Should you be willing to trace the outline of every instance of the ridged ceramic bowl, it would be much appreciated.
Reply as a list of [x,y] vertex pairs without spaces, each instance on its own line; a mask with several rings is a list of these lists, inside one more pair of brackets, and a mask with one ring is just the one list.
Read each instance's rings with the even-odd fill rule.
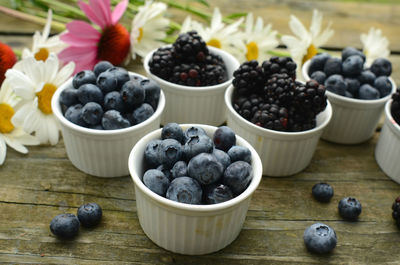
[[215,126],[219,126],[226,121],[226,109],[223,103],[225,90],[230,84],[233,78],[233,73],[240,65],[237,59],[223,50],[212,47],[208,47],[209,51],[214,54],[220,55],[225,63],[227,71],[228,77],[227,81],[218,85],[198,87],[194,87],[179,85],[165,80],[151,73],[149,66],[149,62],[155,50],[149,53],[144,60],[144,68],[148,77],[158,83],[165,94],[166,102],[165,110],[162,116],[161,124],[165,125],[170,122],[181,123],[193,123],[206,124]]
[[[358,144],[366,141],[372,137],[376,129],[384,108],[385,104],[390,98],[391,94],[379,99],[373,100],[365,100],[349,98],[327,91],[326,92],[327,96],[332,106],[332,110],[333,112],[331,121],[320,138],[336,143],[345,144]],[[310,62],[310,60],[303,65],[302,71],[303,77],[306,81],[310,80],[308,73]],[[397,89],[393,79],[389,78],[392,84],[392,93]]]
[[[236,136],[237,145],[245,146],[251,150],[252,158],[253,178],[246,190],[238,196],[228,201],[222,203],[210,205],[193,205],[176,202],[165,198],[153,192],[143,184],[142,179],[145,170],[144,165],[144,151],[148,142],[154,139],[161,139],[161,128],[148,134],[138,141],[132,150],[129,157],[129,170],[135,186],[135,192],[137,212],[142,229],[149,238],[160,247],[176,253],[194,255],[198,255],[210,253],[220,250],[228,245],[237,238],[242,228],[248,209],[252,195],[260,183],[262,176],[262,167],[260,159],[257,153],[251,145],[241,137]],[[217,128],[212,126],[195,124],[185,124],[180,126],[185,129],[192,126],[198,126],[204,129],[209,136],[212,136]]]
[[[80,170],[88,174],[100,177],[116,177],[129,175],[129,170],[126,162],[132,148],[139,139],[144,135],[160,127],[160,120],[165,104],[165,97],[161,90],[160,99],[157,108],[152,116],[143,122],[128,128],[113,130],[99,130],[82,127],[75,124],[67,120],[64,116],[59,102],[59,98],[62,91],[72,86],[72,77],[58,89],[53,96],[52,101],[52,110],[61,127],[63,137],[67,155],[72,164]],[[144,76],[130,72],[130,75],[138,76],[145,79]]]
[[237,113],[232,106],[232,99],[234,88],[232,84],[228,88],[225,94],[225,103],[227,107],[227,125],[235,131],[239,135],[245,139],[255,148],[262,160],[263,170],[264,175],[277,177],[288,176],[298,173],[307,167],[310,163],[320,137],[324,129],[328,124],[332,115],[332,109],[328,100],[326,110],[317,115],[317,126],[313,129],[300,132],[284,132],[266,129],[256,125],[248,121]]
[[392,99],[386,103],[385,108],[385,119],[384,124],[381,131],[375,151],[375,157],[378,164],[384,173],[390,177],[391,179],[400,184],[400,165],[399,161],[400,155],[400,126],[394,120],[391,114],[391,107]]

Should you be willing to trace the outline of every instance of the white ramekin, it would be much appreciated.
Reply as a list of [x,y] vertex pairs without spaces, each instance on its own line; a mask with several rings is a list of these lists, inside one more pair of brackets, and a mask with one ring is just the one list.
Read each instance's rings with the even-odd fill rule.
[[211,53],[221,56],[226,66],[228,76],[228,80],[221,84],[211,86],[197,87],[184,86],[172,83],[158,77],[150,72],[149,62],[155,50],[146,55],[144,62],[144,68],[149,78],[157,82],[165,93],[166,103],[165,111],[162,115],[161,122],[164,125],[170,122],[181,123],[193,123],[206,124],[216,126],[220,125],[226,121],[226,109],[223,103],[225,90],[230,84],[233,78],[233,73],[240,65],[237,59],[223,50],[212,47],[208,47]]
[[390,107],[391,107],[392,99],[386,103],[385,108],[385,119],[377,144],[375,150],[375,157],[378,164],[384,173],[390,177],[391,179],[400,184],[400,165],[399,161],[400,155],[400,126],[396,123],[392,117]]
[[[373,100],[365,100],[349,98],[335,94],[329,91],[326,91],[327,96],[332,106],[333,112],[331,121],[324,131],[321,137],[322,139],[341,144],[356,144],[361,143],[371,138],[375,131],[382,114],[385,104],[390,99],[391,94],[379,99]],[[303,65],[302,70],[303,77],[306,81],[310,80],[308,73],[310,62],[310,60]],[[393,79],[389,78],[392,84],[392,93],[397,89]]]
[[[228,201],[222,203],[211,205],[194,205],[181,203],[170,200],[158,195],[150,190],[143,184],[142,179],[144,171],[144,151],[148,142],[153,139],[160,139],[161,133],[161,129],[150,133],[139,140],[132,150],[129,157],[129,170],[135,186],[135,191],[137,212],[141,226],[146,235],[155,243],[159,246],[173,252],[182,254],[197,255],[211,253],[219,250],[230,244],[239,234],[244,223],[252,195],[260,183],[262,176],[262,167],[260,159],[257,153],[251,145],[242,138],[238,136],[236,138],[237,144],[249,148],[252,154],[252,158],[253,178],[247,189],[240,195]],[[201,126],[211,137],[217,128],[212,126],[195,124],[185,124],[180,126],[185,129],[191,126]]]
[[[100,177],[116,177],[129,175],[128,165],[126,163],[130,152],[135,143],[144,135],[160,127],[160,120],[165,104],[165,97],[161,90],[160,98],[157,109],[153,115],[145,121],[137,125],[122,129],[114,130],[99,130],[91,129],[79,126],[67,120],[63,115],[59,101],[59,97],[62,91],[72,86],[72,77],[65,83],[59,87],[53,96],[52,101],[52,110],[61,127],[64,143],[68,157],[74,166],[80,170],[88,174]],[[129,74],[145,78],[144,76],[130,72]]]
[[248,121],[237,113],[232,106],[232,96],[234,89],[233,84],[226,89],[225,98],[225,103],[227,107],[227,125],[235,131],[239,135],[245,139],[255,148],[262,160],[263,170],[264,175],[277,177],[293,175],[305,169],[309,164],[315,151],[318,142],[323,130],[330,121],[332,114],[332,109],[328,100],[326,109],[317,116],[317,126],[313,129],[301,132],[283,132],[266,129],[256,125]]

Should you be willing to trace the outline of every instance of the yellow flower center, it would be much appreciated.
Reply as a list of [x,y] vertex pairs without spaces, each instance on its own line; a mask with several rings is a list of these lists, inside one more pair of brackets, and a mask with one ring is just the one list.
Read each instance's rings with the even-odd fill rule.
[[5,103],[1,103],[0,106],[0,133],[9,133],[14,130],[14,125],[12,124],[11,119],[14,114],[14,109],[9,105]]
[[220,41],[216,39],[212,39],[208,41],[207,44],[207,45],[212,46],[217,48],[221,48],[222,46]]
[[246,57],[248,61],[255,60],[257,60],[259,55],[259,51],[258,46],[255,42],[251,42],[246,45],[247,50]]
[[46,61],[47,57],[48,59],[49,53],[48,49],[44,48],[40,48],[40,50],[34,54],[34,58],[38,61]]
[[41,111],[45,114],[52,114],[51,101],[53,95],[57,89],[57,87],[56,86],[52,84],[46,83],[40,92],[36,93],[36,95],[38,98],[38,106]]
[[307,52],[307,54],[303,57],[302,62],[303,65],[307,60],[309,60],[317,54],[317,48],[312,44],[308,47]]
[[143,28],[139,28],[139,35],[137,39],[139,43],[143,37]]

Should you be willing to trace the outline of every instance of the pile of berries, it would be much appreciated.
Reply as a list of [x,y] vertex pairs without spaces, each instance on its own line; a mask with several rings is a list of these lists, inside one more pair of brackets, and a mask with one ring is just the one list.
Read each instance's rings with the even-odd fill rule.
[[398,88],[396,92],[392,94],[391,112],[391,114],[396,122],[396,123],[400,125],[400,88]]
[[228,80],[228,78],[225,64],[221,57],[210,52],[206,44],[196,31],[190,31],[182,34],[181,33],[173,45],[170,47],[164,47],[160,48],[154,52],[149,63],[151,73],[167,81],[181,85],[190,86],[208,86],[220,84]]
[[292,132],[302,131],[311,129],[316,126],[316,115],[325,109],[327,103],[325,93],[325,87],[314,80],[308,81],[305,85],[296,81],[296,65],[290,57],[273,57],[269,60],[265,61],[261,65],[255,60],[243,63],[234,73],[234,77],[233,84],[235,88],[232,103],[235,110],[243,117],[247,120],[257,125],[267,129]]
[[384,58],[379,58],[375,60],[369,68],[364,68],[366,58],[362,52],[352,47],[348,47],[342,50],[341,58],[335,58],[326,53],[318,54],[311,59],[310,65],[308,73],[311,78],[322,84],[325,84],[326,89],[331,92],[346,97],[367,100],[379,99],[390,94],[392,90],[392,84],[389,79],[392,71],[392,66],[390,61]]
[[142,179],[144,184],[151,190],[159,195],[178,202],[190,204],[216,204],[229,200],[240,194],[247,188],[253,177],[253,172],[251,164],[252,158],[250,150],[245,147],[236,145],[236,135],[229,127],[225,126],[218,127],[211,139],[201,127],[190,127],[184,131],[177,123],[169,123],[162,129],[161,138],[150,141],[145,148],[144,157],[146,169]]
[[62,107],[65,118],[75,124],[92,129],[107,130],[121,129],[138,124],[148,119],[154,113],[157,108],[160,96],[160,88],[157,83],[148,79],[143,79],[139,76],[131,75],[123,68],[115,67],[110,63],[106,61],[102,61],[95,65],[93,71],[89,70],[85,70],[80,72],[75,75],[72,81],[72,86],[62,91],[59,100]]

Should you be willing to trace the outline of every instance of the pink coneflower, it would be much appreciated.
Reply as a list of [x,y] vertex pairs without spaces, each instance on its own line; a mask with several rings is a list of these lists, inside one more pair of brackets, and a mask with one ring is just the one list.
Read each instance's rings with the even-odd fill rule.
[[0,42],[0,86],[5,78],[5,72],[12,67],[16,63],[17,59],[15,54],[11,48],[7,45],[3,43]]
[[87,69],[92,69],[96,63],[102,60],[106,60],[115,65],[121,64],[128,54],[130,47],[130,40],[128,31],[118,22],[125,11],[129,0],[122,0],[111,12],[110,0],[89,0],[89,5],[79,0],[78,5],[91,21],[102,29],[99,31],[90,24],[83,21],[72,21],[66,25],[68,32],[60,36],[61,40],[69,44],[69,47],[60,52],[59,57],[64,62],[74,61],[76,65],[75,73]]

